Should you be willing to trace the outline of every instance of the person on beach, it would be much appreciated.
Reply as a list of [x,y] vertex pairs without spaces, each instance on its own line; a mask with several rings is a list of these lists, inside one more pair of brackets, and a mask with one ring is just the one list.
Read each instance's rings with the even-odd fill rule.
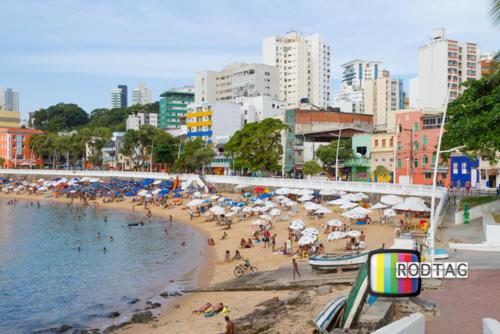
[[226,262],[226,263],[230,262],[231,258],[230,255],[230,251],[228,250],[226,250],[224,262]]
[[226,323],[226,331],[223,333],[221,334],[235,334],[234,324],[233,321],[230,320],[229,316],[226,315],[224,319],[225,319]]
[[105,247],[103,247],[103,252],[106,253],[107,252],[107,248]]
[[293,273],[293,277],[294,281],[296,278],[296,274],[300,279],[300,273],[298,269],[298,265],[295,259],[295,258],[292,259]]
[[251,248],[253,247],[253,243],[251,238],[248,238],[248,240],[245,248]]
[[107,222],[108,220],[107,216],[104,217],[104,222]]
[[247,243],[245,239],[243,238],[241,238],[240,243],[240,247],[243,248],[247,248],[246,245],[247,247]]
[[242,258],[240,253],[239,250],[236,250],[233,259],[237,260],[241,260],[241,258]]
[[111,235],[109,238],[110,242],[114,241],[113,240],[113,237]]
[[181,244],[181,246],[186,246],[186,242],[184,240]]
[[274,253],[275,249],[276,241],[277,234],[275,234],[271,237],[271,242],[272,250]]
[[170,226],[172,226],[173,220],[173,216],[171,215],[169,215],[169,220]]
[[224,240],[228,238],[228,234],[224,231],[223,236],[222,235],[221,240]]
[[97,239],[100,239],[101,235],[100,236],[100,232],[97,232]]
[[190,220],[193,220],[193,211],[191,210],[188,211],[190,218]]

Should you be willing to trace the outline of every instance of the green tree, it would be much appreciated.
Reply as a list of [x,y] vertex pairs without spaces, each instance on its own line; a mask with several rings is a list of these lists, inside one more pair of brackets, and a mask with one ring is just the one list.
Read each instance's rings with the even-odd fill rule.
[[321,166],[315,161],[314,160],[311,160],[307,161],[303,164],[302,169],[303,174],[311,176],[313,176],[318,174],[323,171],[322,170]]
[[329,144],[320,146],[316,151],[316,155],[320,160],[330,175],[332,175],[332,168],[334,168],[336,163],[337,151],[337,145],[339,146],[338,154],[338,158],[339,162],[344,161],[353,157],[352,148],[352,142],[351,138],[341,138],[339,144],[337,144],[337,138],[335,139]]
[[1,157],[0,158],[0,167],[3,168],[6,162],[5,158]]
[[390,171],[384,166],[380,165],[378,165],[375,169],[373,173],[377,178],[386,177],[390,175]]
[[89,153],[87,158],[91,163],[94,166],[98,167],[102,165],[102,149],[105,145],[111,139],[112,135],[111,131],[107,128],[103,127],[99,127],[97,128],[83,128],[78,132],[78,136],[83,144],[87,146]]
[[80,127],[88,123],[88,114],[76,104],[70,104],[60,103],[45,109],[40,109],[34,112],[34,118],[33,125],[35,129],[37,129],[54,132],[61,131],[69,131]]
[[250,172],[260,171],[269,172],[281,170],[278,162],[283,151],[281,140],[281,131],[289,127],[277,119],[268,118],[260,122],[256,122],[247,124],[240,130],[235,133],[224,147],[225,155],[234,159],[235,168],[239,169],[241,168]]
[[[163,153],[165,153],[165,147],[162,146],[173,142],[174,140],[170,134],[152,126],[146,125],[137,130],[130,129],[126,132],[123,139],[123,145],[121,153],[131,159],[135,167],[140,169],[144,167],[145,162],[150,158],[152,153],[154,157],[154,147],[162,147]],[[164,158],[168,158],[161,154],[160,154],[158,158],[161,162],[167,162],[162,160]],[[160,152],[159,148],[155,151]],[[154,160],[158,160],[155,157]]]
[[458,98],[449,104],[447,110],[449,119],[445,125],[446,131],[443,138],[443,150],[459,146],[465,145],[463,152],[471,157],[475,157],[479,156],[487,158],[492,165],[498,160],[496,155],[500,150],[500,112],[500,70],[489,76],[484,77],[479,80],[469,80],[463,84],[466,88],[463,94]]
[[30,137],[29,146],[30,152],[31,150],[31,155],[30,159],[32,162],[35,158],[35,155],[39,157],[43,160],[48,155],[48,151],[46,145],[46,134],[35,134]]
[[491,0],[491,4],[490,15],[495,25],[500,25],[500,0]]
[[177,156],[179,147],[178,140],[170,136],[162,142],[160,142],[153,147],[153,155],[155,163],[166,164],[172,166],[174,163]]
[[184,141],[182,146],[182,152],[179,158],[175,164],[175,169],[179,171],[188,172],[194,172],[202,169],[206,166],[211,163],[211,162],[215,156],[215,153],[212,144],[207,145],[200,137],[196,139]]
[[64,135],[58,136],[56,141],[56,145],[60,153],[68,165],[75,165],[78,160],[84,155],[85,151],[85,145],[82,140],[81,136],[77,134],[72,134],[70,135]]

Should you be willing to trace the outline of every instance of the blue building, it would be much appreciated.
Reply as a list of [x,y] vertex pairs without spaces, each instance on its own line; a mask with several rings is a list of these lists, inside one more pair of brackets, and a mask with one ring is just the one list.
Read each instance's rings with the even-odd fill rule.
[[450,159],[450,170],[451,180],[453,187],[461,186],[459,187],[465,187],[466,183],[470,182],[471,187],[475,187],[480,180],[479,160],[477,158],[471,159],[470,157],[463,155],[452,155]]
[[128,89],[127,85],[118,85],[118,88],[121,89],[120,98],[120,107],[122,108],[126,108],[128,105]]

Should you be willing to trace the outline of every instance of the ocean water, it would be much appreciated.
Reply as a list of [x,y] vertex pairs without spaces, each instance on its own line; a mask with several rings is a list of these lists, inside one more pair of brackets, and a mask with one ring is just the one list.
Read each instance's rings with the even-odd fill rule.
[[[168,222],[153,218],[150,223],[139,227],[128,227],[128,223],[138,222],[146,217],[116,210],[85,208],[75,205],[72,209],[63,204],[41,202],[41,208],[21,200],[17,205],[7,205],[7,200],[0,200],[0,334],[26,333],[67,324],[82,328],[99,328],[123,320],[135,310],[144,308],[149,297],[160,301],[159,293],[193,286],[195,274],[200,266],[205,245],[204,237],[195,230],[176,221],[171,227]],[[111,320],[106,316],[113,311],[121,312],[121,316]],[[139,298],[140,302],[129,304],[134,298]],[[186,241],[187,245],[181,247],[181,241]],[[163,230],[168,227],[168,236]],[[105,215],[109,219],[104,222]]]

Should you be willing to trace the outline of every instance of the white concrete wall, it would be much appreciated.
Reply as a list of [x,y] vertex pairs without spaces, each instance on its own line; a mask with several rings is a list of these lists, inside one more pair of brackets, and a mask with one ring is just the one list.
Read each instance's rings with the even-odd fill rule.
[[[494,218],[491,214],[485,214],[483,217],[483,230],[485,234],[485,237],[486,243],[494,245],[499,245],[500,247],[500,224],[497,224]],[[496,208],[500,209],[500,206]]]
[[489,318],[484,318],[483,321],[483,334],[500,334],[500,324],[497,320]]
[[[499,200],[492,202],[481,205],[474,207],[469,210],[469,216],[470,220],[476,219],[484,216],[485,214],[500,210],[500,200]],[[464,222],[464,211],[457,211],[455,214],[455,224],[463,224]]]
[[425,334],[425,318],[423,314],[419,313],[416,313],[409,316],[403,318],[379,329],[371,333],[373,334]]

